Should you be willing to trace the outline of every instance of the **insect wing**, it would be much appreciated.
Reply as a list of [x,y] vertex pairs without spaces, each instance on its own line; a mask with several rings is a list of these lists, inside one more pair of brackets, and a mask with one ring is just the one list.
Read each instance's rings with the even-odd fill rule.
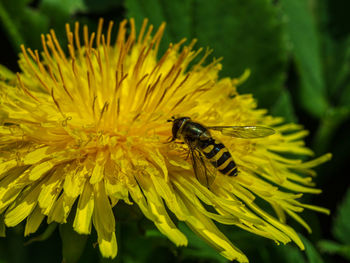
[[275,131],[271,128],[260,126],[210,126],[212,127],[207,127],[208,129],[220,131],[223,135],[240,138],[244,138],[248,139],[253,138],[260,138],[264,137],[269,136],[275,133]]
[[212,169],[212,165],[207,162],[207,161],[200,151],[196,150],[194,146],[189,143],[187,143],[189,147],[190,154],[193,167],[195,175],[198,181],[204,186],[209,188],[210,185],[214,182],[216,175],[216,171]]

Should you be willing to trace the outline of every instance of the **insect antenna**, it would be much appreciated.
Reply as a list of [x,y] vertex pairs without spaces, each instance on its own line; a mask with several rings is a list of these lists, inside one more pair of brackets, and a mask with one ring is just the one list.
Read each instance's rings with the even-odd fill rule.
[[168,122],[174,122],[175,118],[173,115],[170,120],[169,118],[167,121]]

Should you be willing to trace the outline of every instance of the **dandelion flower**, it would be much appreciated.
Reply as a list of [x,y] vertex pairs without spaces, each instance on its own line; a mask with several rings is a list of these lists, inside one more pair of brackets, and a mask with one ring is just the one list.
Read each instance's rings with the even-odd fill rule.
[[[113,23],[109,24],[107,35],[102,33],[102,19],[96,33],[89,34],[87,26],[83,28],[83,41],[79,37],[79,24],[72,30],[67,24],[68,56],[61,48],[53,30],[42,38],[43,53],[23,48],[19,63],[22,72],[15,75],[3,71],[0,86],[1,117],[0,136],[0,212],[3,216],[1,229],[15,226],[26,219],[25,235],[35,233],[42,221],[65,223],[75,203],[73,229],[80,234],[90,234],[92,226],[97,230],[99,248],[103,256],[113,258],[118,254],[115,230],[116,221],[112,209],[119,202],[138,206],[145,216],[165,235],[178,246],[188,245],[186,238],[169,216],[170,212],[186,224],[227,259],[248,262],[247,258],[216,226],[214,222],[235,226],[280,243],[294,242],[303,250],[303,244],[295,231],[285,223],[288,214],[310,231],[309,225],[297,214],[306,208],[327,213],[326,209],[301,203],[299,199],[303,193],[320,193],[311,180],[315,173],[312,168],[331,158],[329,154],[307,162],[302,161],[301,155],[312,155],[312,151],[304,146],[303,138],[308,133],[298,124],[283,124],[283,119],[270,116],[264,110],[256,108],[256,102],[251,95],[237,93],[236,87],[240,79],[218,79],[219,60],[203,65],[207,52],[197,64],[191,63],[201,50],[193,51],[194,42],[184,47],[184,41],[169,46],[166,52],[158,57],[157,53],[164,27],[163,23],[152,37],[152,28],[145,20],[138,36],[135,31],[134,20],[120,22],[117,39],[112,42],[111,35]],[[188,158],[186,145],[166,143],[171,134],[170,116],[187,116],[205,125],[260,125],[273,128],[277,133],[262,139],[235,139],[219,134],[212,134],[225,144],[231,153],[240,172],[236,178],[218,174],[210,188],[202,185],[196,178]],[[256,204],[257,197],[270,205],[274,214],[268,213]]]

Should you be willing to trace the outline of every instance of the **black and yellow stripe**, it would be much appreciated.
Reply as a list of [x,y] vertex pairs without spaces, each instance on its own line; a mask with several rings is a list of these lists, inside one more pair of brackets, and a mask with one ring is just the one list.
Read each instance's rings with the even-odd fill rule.
[[237,176],[237,168],[235,163],[230,153],[225,146],[225,145],[218,141],[212,138],[205,140],[200,140],[199,143],[199,148],[206,158],[210,161],[213,166],[219,170],[222,174],[230,176]]

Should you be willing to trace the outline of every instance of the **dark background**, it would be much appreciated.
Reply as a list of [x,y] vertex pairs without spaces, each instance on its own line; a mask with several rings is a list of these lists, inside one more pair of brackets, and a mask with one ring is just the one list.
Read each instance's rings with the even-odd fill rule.
[[[134,17],[138,28],[146,16],[156,28],[163,21],[168,22],[161,48],[161,53],[170,42],[176,43],[184,37],[190,40],[194,38],[198,39],[197,47],[209,47],[214,49],[213,57],[224,57],[221,77],[238,77],[249,67],[252,76],[238,89],[242,93],[254,93],[260,107],[267,108],[273,116],[282,116],[289,122],[300,122],[311,133],[306,139],[306,144],[315,151],[316,157],[328,152],[334,153],[332,161],[317,168],[318,176],[315,181],[323,191],[322,195],[304,197],[302,201],[329,208],[332,212],[330,217],[305,210],[303,217],[313,228],[311,236],[292,220],[288,222],[300,233],[306,246],[306,252],[302,252],[292,244],[278,246],[270,241],[231,227],[220,227],[239,248],[245,252],[251,262],[346,262],[350,257],[350,216],[349,167],[350,127],[350,0],[281,0],[277,1],[259,0],[223,0],[219,1],[205,0],[145,0],[127,0],[123,1],[101,0],[63,0],[0,0],[0,64],[15,72],[19,70],[17,63],[20,44],[41,51],[40,35],[54,28],[62,46],[66,43],[64,24],[76,21],[89,25],[90,31],[95,30],[100,16],[106,21],[113,20],[116,24],[125,18]],[[177,248],[158,232],[151,223],[139,216],[139,212],[118,205],[116,210],[119,256],[112,262],[228,262],[204,243],[183,225],[179,225],[189,239],[189,247]],[[0,238],[0,262],[61,262],[63,257],[68,262],[109,262],[113,260],[102,259],[96,246],[96,234],[86,237],[74,235],[68,226],[42,225],[37,234],[23,238],[23,225],[7,230],[7,238]],[[61,245],[61,239],[68,244],[76,244],[66,247]]]

